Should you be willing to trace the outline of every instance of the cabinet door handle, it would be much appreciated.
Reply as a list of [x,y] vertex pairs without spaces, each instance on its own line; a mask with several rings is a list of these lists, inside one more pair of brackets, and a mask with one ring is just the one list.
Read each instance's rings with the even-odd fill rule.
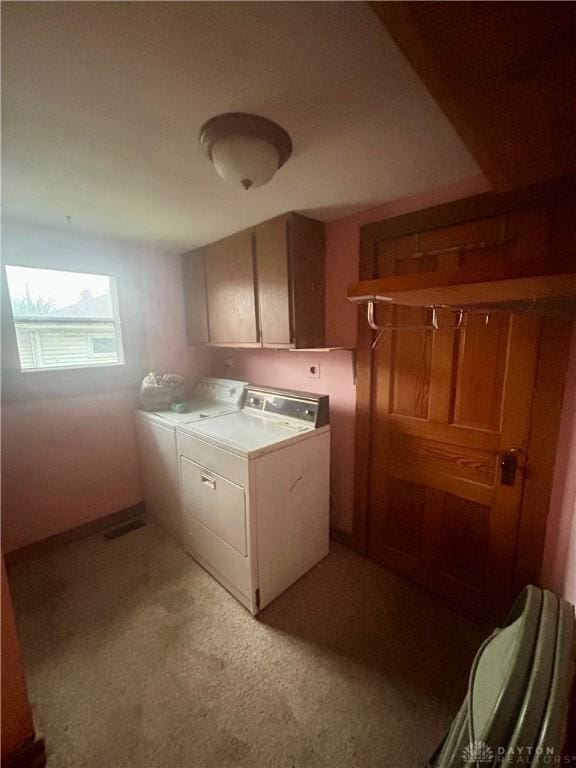
[[216,488],[216,481],[213,479],[202,474],[201,479],[201,484],[205,485],[209,487],[213,490],[217,489]]

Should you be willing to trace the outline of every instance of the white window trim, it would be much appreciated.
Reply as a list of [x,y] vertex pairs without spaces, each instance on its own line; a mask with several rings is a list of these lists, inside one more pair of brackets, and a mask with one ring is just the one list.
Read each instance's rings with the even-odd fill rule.
[[[28,367],[23,369],[20,355],[20,351],[17,344],[18,360],[21,374],[52,372],[72,370],[85,370],[105,368],[118,368],[126,365],[122,333],[122,325],[120,317],[117,284],[117,278],[113,275],[93,272],[88,274],[92,274],[107,278],[109,282],[113,317],[101,321],[114,326],[116,349],[118,360],[111,362],[90,362],[79,365]],[[81,274],[71,269],[65,269],[53,268],[54,271]],[[35,346],[40,344],[36,332],[33,337]],[[90,356],[98,359],[98,354],[104,355],[109,353],[97,353],[92,352]],[[12,266],[24,266],[19,264],[5,264],[4,268]],[[53,269],[48,267],[29,267],[38,269]],[[12,316],[14,331],[17,321]]]
[[125,365],[125,359],[123,341],[122,326],[119,307],[117,285],[117,280],[115,276],[108,276],[110,281],[111,297],[113,312],[114,323],[117,353],[118,358],[117,365]]

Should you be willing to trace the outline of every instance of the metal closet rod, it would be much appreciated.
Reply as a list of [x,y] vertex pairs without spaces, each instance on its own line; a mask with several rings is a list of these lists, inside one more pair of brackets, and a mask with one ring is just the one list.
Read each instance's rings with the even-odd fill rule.
[[[449,330],[454,331],[462,328],[465,316],[474,314],[483,316],[485,325],[488,325],[492,314],[499,311],[522,313],[533,311],[537,306],[536,297],[532,297],[528,306],[520,309],[503,302],[495,302],[474,306],[462,306],[442,304],[435,304],[425,305],[421,307],[432,311],[432,320],[430,324],[412,325],[394,325],[389,323],[382,326],[378,325],[375,320],[375,302],[387,303],[390,305],[394,300],[390,297],[376,295],[368,296],[349,297],[350,301],[357,304],[367,303],[367,320],[370,328],[379,333],[372,345],[373,349],[377,346],[385,332],[396,331],[410,331]],[[438,319],[438,313],[442,310],[450,311],[457,315],[455,324],[451,325],[441,324]]]
[[[403,325],[397,326],[390,324],[379,326],[375,321],[375,300],[371,299],[367,301],[367,318],[369,326],[376,331],[394,331],[409,330],[413,331],[432,330],[456,330],[461,328],[465,314],[473,312],[463,307],[456,307],[445,305],[430,305],[422,308],[432,309],[432,320],[430,324],[410,325]],[[453,325],[444,325],[439,323],[438,318],[438,314],[440,310],[447,310],[457,314],[456,323]],[[491,313],[487,311],[475,312],[484,315],[486,324],[488,323]]]
[[[375,304],[378,299],[367,299],[367,320],[370,328],[378,332],[378,334],[372,345],[372,349],[376,348],[380,342],[385,332],[400,331],[414,331],[447,330],[454,331],[460,329],[463,324],[463,319],[466,314],[480,314],[484,316],[485,320],[485,325],[487,325],[490,319],[490,312],[483,310],[479,310],[475,311],[464,307],[456,307],[448,305],[429,305],[424,308],[432,310],[432,321],[430,324],[410,325],[403,325],[399,326],[390,324],[386,324],[382,326],[378,325],[375,320]],[[442,310],[449,310],[457,315],[455,324],[451,325],[443,325],[438,322],[438,313]]]

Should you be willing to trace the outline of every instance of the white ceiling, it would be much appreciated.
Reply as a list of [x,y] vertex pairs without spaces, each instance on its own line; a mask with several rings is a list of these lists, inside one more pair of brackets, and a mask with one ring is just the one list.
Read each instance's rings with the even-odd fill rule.
[[[254,3],[212,2],[12,2],[2,3],[3,83],[3,203],[6,218],[145,245],[162,252],[184,251],[291,209],[329,220],[386,201],[444,185],[479,172],[469,153],[366,4],[358,2],[258,2]],[[246,193],[224,185],[196,141],[200,127],[210,116],[229,111],[253,112],[275,120],[291,133],[295,153],[269,185]]]

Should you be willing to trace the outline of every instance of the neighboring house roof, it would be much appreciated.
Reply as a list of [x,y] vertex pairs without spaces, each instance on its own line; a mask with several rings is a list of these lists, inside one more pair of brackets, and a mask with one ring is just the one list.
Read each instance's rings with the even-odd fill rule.
[[79,301],[75,303],[59,309],[51,310],[48,314],[49,317],[71,317],[110,318],[113,316],[111,300],[109,294],[93,297],[91,291],[83,290]]
[[83,290],[79,302],[63,307],[46,311],[35,312],[31,314],[25,313],[18,313],[14,315],[16,321],[35,322],[66,322],[72,320],[80,322],[103,319],[113,319],[113,314],[110,294],[93,297],[89,290]]

